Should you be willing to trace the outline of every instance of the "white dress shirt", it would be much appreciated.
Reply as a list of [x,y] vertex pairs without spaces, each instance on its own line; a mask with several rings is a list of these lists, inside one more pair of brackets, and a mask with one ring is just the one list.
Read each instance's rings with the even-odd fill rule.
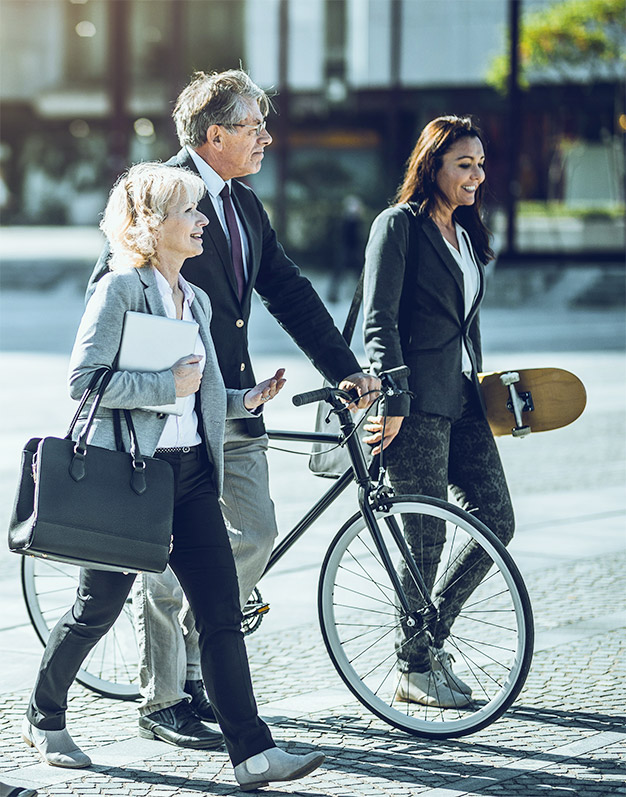
[[[456,234],[460,249],[458,250],[442,236],[450,251],[462,271],[464,287],[464,309],[466,318],[471,310],[477,297],[480,284],[480,275],[468,234],[459,224],[455,223]],[[462,373],[470,379],[472,372],[472,363],[464,341],[462,341]]]
[[[196,393],[184,398],[184,409],[182,415],[169,415],[156,448],[182,447],[199,445],[202,441],[198,431],[198,419],[195,409],[195,403]],[[167,280],[158,270],[154,269],[157,285],[162,299],[166,314],[168,318],[176,319],[176,308],[174,303],[172,290]],[[182,319],[186,321],[195,321],[190,306],[195,296],[191,287],[180,274],[178,284],[183,292],[183,308]],[[206,350],[198,333],[193,353],[199,355],[203,360],[206,356]],[[204,363],[200,362],[201,369]]]
[[[224,181],[210,165],[205,161],[191,148],[187,146],[186,148],[207,188],[208,193],[230,248],[230,237],[225,217],[222,199],[219,195],[227,183],[232,193],[232,180]],[[234,202],[232,202],[242,243],[243,264],[245,279],[248,280],[249,245],[246,234]]]

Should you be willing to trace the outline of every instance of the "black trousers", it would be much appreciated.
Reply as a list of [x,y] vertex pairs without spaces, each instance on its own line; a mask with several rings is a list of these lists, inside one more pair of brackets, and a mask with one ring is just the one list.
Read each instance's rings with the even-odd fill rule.
[[[462,417],[455,422],[442,416],[413,411],[404,420],[399,433],[387,450],[386,464],[389,480],[397,494],[420,494],[447,500],[448,487],[464,510],[470,511],[507,545],[514,534],[514,513],[502,465],[492,433],[483,413],[473,384],[465,380]],[[438,620],[434,633],[434,645],[441,648],[463,605],[487,573],[490,563],[488,558],[481,556],[476,546],[469,546],[446,573],[445,579],[436,579],[442,549],[445,542],[446,527],[444,521],[406,516],[404,520],[405,535],[438,609]],[[430,669],[427,640],[402,624],[396,639],[398,666],[403,671],[423,672]],[[412,578],[404,572],[403,584],[409,598],[418,606],[421,602]]]
[[[202,446],[188,453],[158,454],[172,464],[175,480],[175,504],[173,524],[174,545],[169,562],[183,588],[194,614],[199,635],[202,671],[208,694],[224,736],[233,766],[254,755],[275,746],[269,728],[258,716],[241,626],[242,619],[237,578],[232,551],[218,501],[212,476],[212,468]],[[88,653],[111,627],[122,610],[134,580],[134,575],[82,568],[76,602],[53,629],[46,647],[27,713],[30,722],[38,728],[52,730],[65,728],[68,690]]]

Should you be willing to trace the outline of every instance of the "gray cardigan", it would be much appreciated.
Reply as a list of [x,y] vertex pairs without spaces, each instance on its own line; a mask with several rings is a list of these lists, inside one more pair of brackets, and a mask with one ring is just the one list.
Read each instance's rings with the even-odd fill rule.
[[484,268],[478,260],[480,286],[475,302],[466,319],[462,271],[448,249],[437,227],[430,218],[420,215],[411,203],[387,208],[373,222],[366,250],[364,272],[364,348],[376,373],[407,364],[411,375],[400,386],[412,390],[413,400],[407,395],[390,399],[388,407],[390,415],[405,416],[415,410],[457,419],[461,416],[463,395],[462,344],[464,340],[472,363],[472,378],[478,389],[477,373],[482,369],[482,361],[478,309],[484,293]]
[[[95,371],[103,366],[113,367],[120,345],[125,312],[129,310],[166,316],[153,268],[145,267],[108,273],[98,283],[87,305],[78,330],[69,365],[69,390],[72,398],[79,399],[88,386]],[[152,456],[167,420],[166,414],[141,410],[137,407],[169,404],[175,401],[175,379],[170,369],[162,372],[139,372],[117,371],[113,374],[91,429],[88,442],[98,446],[115,449],[115,440],[112,409],[131,409],[141,453]],[[223,481],[223,451],[224,423],[226,418],[249,418],[252,414],[244,406],[243,400],[246,390],[225,389],[210,333],[211,306],[207,294],[193,285],[195,296],[191,309],[206,351],[202,382],[199,393],[202,424],[200,431],[215,469],[216,488],[221,492]],[[74,433],[74,440],[79,435],[82,427],[79,422]],[[123,438],[128,443],[125,425],[122,419]],[[86,418],[88,406],[80,418]]]

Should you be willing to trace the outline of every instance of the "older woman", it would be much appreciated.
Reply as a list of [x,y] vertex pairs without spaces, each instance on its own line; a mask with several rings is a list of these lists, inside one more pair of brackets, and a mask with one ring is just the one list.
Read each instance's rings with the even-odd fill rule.
[[[385,447],[389,480],[397,493],[418,493],[446,500],[449,484],[465,509],[474,512],[506,545],[514,533],[514,518],[507,485],[495,443],[484,413],[477,374],[482,368],[478,310],[485,290],[484,264],[493,257],[487,231],[480,217],[480,203],[485,174],[485,155],[480,132],[470,119],[447,115],[431,121],[421,133],[411,155],[394,204],[379,215],[372,226],[366,251],[364,325],[365,347],[375,371],[408,365],[411,373],[403,387],[412,392],[389,400],[389,418],[374,417],[365,428],[373,434],[366,441]],[[484,576],[489,563],[470,561],[472,550],[468,549],[444,584],[434,584],[445,535],[445,525],[436,520],[417,526],[406,520],[405,533],[424,570],[426,581],[438,607],[438,620],[433,640],[414,635],[404,626],[396,644],[400,674],[398,696],[402,700],[443,707],[461,707],[470,701],[472,689],[452,672],[452,656],[442,647],[461,608]],[[407,578],[407,591],[415,594],[415,588]]]
[[[114,409],[131,409],[141,451],[167,460],[174,470],[175,492],[171,566],[184,589],[195,616],[199,633],[203,677],[241,788],[247,790],[267,785],[269,781],[298,779],[317,767],[324,760],[323,754],[292,755],[276,748],[267,725],[258,717],[241,627],[239,593],[232,551],[218,502],[222,482],[224,418],[249,416],[275,395],[284,385],[283,370],[249,390],[225,390],[210,334],[211,305],[205,293],[185,281],[179,273],[185,260],[202,252],[202,228],[209,222],[196,206],[206,190],[201,179],[188,171],[159,164],[141,164],[133,167],[113,187],[101,226],[111,243],[113,271],[99,282],[81,321],[71,358],[69,382],[72,398],[79,398],[99,368],[113,365],[120,345],[125,311],[136,311],[198,322],[200,330],[194,351],[163,372],[115,372],[104,395],[90,443],[115,449]],[[66,729],[67,692],[86,655],[114,623],[131,589],[135,575],[83,569],[75,604],[50,633],[23,727],[23,737],[49,764],[65,767],[89,767],[91,759],[76,746]],[[137,408],[172,404],[177,397],[186,397],[182,417]]]

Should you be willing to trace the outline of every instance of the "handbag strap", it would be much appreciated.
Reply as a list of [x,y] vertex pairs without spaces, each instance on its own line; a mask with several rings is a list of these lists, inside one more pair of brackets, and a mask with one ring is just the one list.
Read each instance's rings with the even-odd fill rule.
[[99,392],[103,393],[109,382],[113,372],[108,367],[102,367],[95,371],[89,385],[82,395],[79,404],[66,433],[65,439],[70,439],[81,414],[87,401],[100,382]]
[[[95,397],[85,424],[74,446],[74,453],[69,468],[69,472],[74,481],[79,481],[86,476],[86,460],[88,452],[87,439],[91,425],[98,410],[104,393],[113,374],[113,370],[107,369],[100,380]],[[140,451],[139,444],[131,414],[128,409],[122,410],[129,434],[130,442],[130,449],[129,454],[132,461],[132,470],[130,478],[130,486],[137,495],[143,494],[147,490],[146,479],[146,462]],[[94,379],[86,392],[87,396],[95,389]],[[75,422],[75,418],[72,425],[71,430]],[[84,404],[82,398],[80,403]]]
[[347,344],[350,345],[356,324],[359,311],[361,306],[363,295],[364,269],[362,269],[360,275],[344,325],[342,335]]

